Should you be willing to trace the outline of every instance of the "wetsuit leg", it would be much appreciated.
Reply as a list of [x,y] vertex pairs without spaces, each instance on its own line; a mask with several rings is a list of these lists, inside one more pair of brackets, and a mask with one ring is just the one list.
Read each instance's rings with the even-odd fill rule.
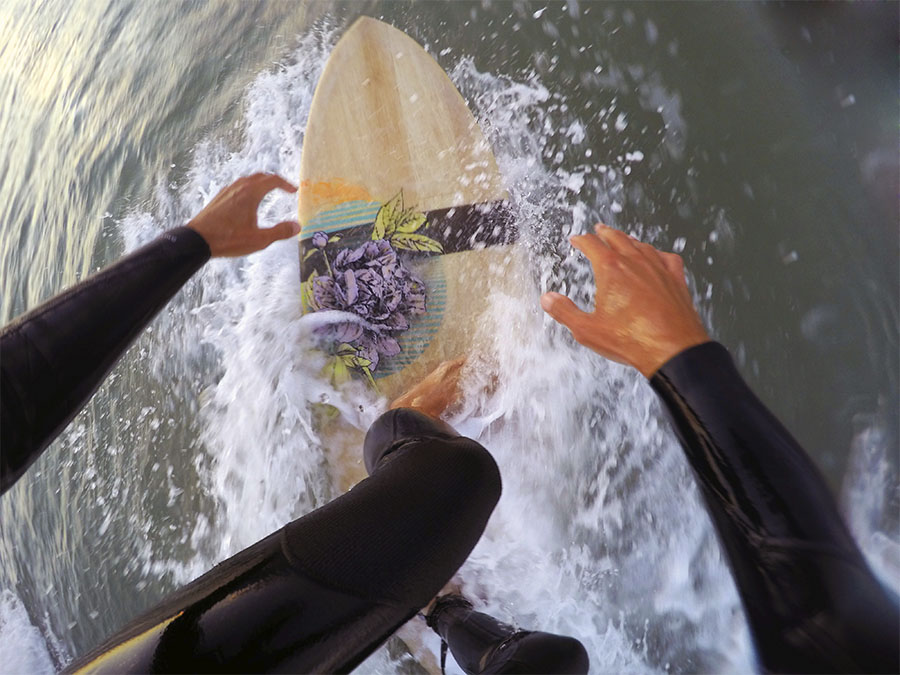
[[[486,614],[474,611],[471,604],[461,596],[445,596],[438,600],[428,618],[428,623],[448,645],[458,664],[469,674],[530,673],[556,674],[588,673],[588,656],[582,644],[574,638],[535,631],[521,631],[500,622]],[[371,472],[391,461],[395,452],[401,451],[409,441],[426,435],[439,435],[446,438],[453,438],[457,433],[447,425],[414,411],[399,409],[382,415],[368,432],[364,448],[364,458],[367,469]]]
[[510,673],[555,675],[570,674],[587,674],[589,667],[589,658],[583,645],[575,638],[537,631],[518,630],[483,613],[474,611],[471,604],[460,596],[446,596],[439,599],[428,618],[428,623],[446,642],[458,665],[469,675],[503,674]]
[[291,524],[210,571],[116,634],[100,647],[70,666],[69,671],[102,672],[349,672],[435,596],[459,568],[477,542],[500,495],[500,477],[495,462],[483,447],[436,424],[430,429],[418,423],[416,436],[393,439],[389,461],[381,461],[370,476],[344,495]]
[[650,380],[668,409],[731,567],[763,669],[780,672],[900,672],[900,616],[896,597],[878,582],[845,525],[825,481],[804,450],[745,384],[725,348],[711,341],[689,349],[670,360]]

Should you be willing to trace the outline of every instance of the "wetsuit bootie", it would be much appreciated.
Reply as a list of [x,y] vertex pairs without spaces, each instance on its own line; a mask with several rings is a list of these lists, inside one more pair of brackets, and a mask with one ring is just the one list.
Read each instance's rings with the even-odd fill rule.
[[558,674],[584,674],[588,672],[589,658],[583,645],[575,638],[537,631],[518,630],[474,609],[472,604],[459,594],[452,593],[438,598],[426,618],[427,623],[442,639],[442,671],[448,646],[458,665],[469,675],[512,673],[553,675]]
[[367,472],[371,475],[380,464],[385,461],[388,455],[407,443],[429,439],[453,439],[461,436],[452,427],[444,422],[409,408],[396,408],[381,415],[371,426],[366,435],[363,448],[364,460]]

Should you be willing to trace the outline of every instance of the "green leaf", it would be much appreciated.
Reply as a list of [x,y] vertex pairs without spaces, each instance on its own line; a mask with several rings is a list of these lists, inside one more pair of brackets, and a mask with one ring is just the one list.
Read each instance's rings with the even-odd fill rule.
[[415,232],[426,224],[427,220],[424,213],[417,213],[413,211],[406,211],[403,215],[400,221],[395,228],[395,232],[410,234]]
[[321,372],[323,376],[329,379],[332,385],[336,386],[349,380],[351,376],[349,370],[340,357],[336,356],[327,361]]
[[349,369],[342,359],[336,358],[333,363],[332,376],[332,380],[333,384],[338,385],[345,383],[351,379],[351,374]]
[[318,249],[312,248],[303,256],[302,261],[303,263],[318,251]]
[[396,229],[397,224],[403,213],[403,206],[402,189],[395,197],[382,205],[377,214],[372,233],[372,240],[384,239],[390,237]]
[[351,373],[355,371],[361,373],[367,380],[370,385],[377,390],[378,388],[370,369],[371,361],[358,355],[357,349],[348,343],[344,343],[339,346],[336,354],[327,364],[324,373],[328,375],[335,386],[348,381],[351,377]]
[[300,290],[301,300],[301,308],[304,313],[310,311],[309,303],[310,299],[310,291],[307,282],[301,282]]
[[357,368],[367,368],[371,365],[371,361],[363,357],[355,356],[353,359],[352,365]]
[[373,376],[371,371],[367,365],[361,368],[364,375],[367,378],[368,382],[373,389],[378,390],[378,386]]
[[318,272],[314,270],[305,281],[301,283],[301,301],[304,312],[309,312],[316,311],[318,308],[315,302],[313,291],[312,293],[313,280],[318,276]]
[[358,357],[351,355],[346,355],[338,357],[347,368],[355,368],[355,362]]
[[333,235],[328,239],[328,243],[333,243],[337,242],[341,240],[341,236],[339,235]]
[[352,345],[348,343],[342,343],[338,348],[336,352],[337,355],[342,357],[351,356],[355,356],[357,353],[357,349]]
[[391,242],[396,248],[414,251],[425,251],[439,253],[443,253],[443,248],[441,243],[424,235],[416,234],[396,234],[391,238]]

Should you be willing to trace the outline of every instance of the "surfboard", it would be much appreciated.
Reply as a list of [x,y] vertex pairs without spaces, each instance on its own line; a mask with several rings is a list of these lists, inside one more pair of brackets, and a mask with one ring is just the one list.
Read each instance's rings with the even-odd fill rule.
[[[301,298],[304,313],[328,318],[317,331],[326,365],[323,372],[338,387],[354,379],[390,400],[412,387],[443,361],[471,353],[485,299],[493,291],[513,293],[521,263],[511,245],[516,235],[508,204],[508,194],[492,150],[466,102],[442,68],[419,44],[400,30],[374,19],[361,17],[345,32],[328,58],[314,94],[303,141],[299,195]],[[365,432],[323,414],[319,430],[339,490],[344,491],[366,476],[360,453]],[[424,656],[417,628],[408,626],[400,637],[419,658]],[[419,662],[432,672],[437,672],[436,663]]]
[[[511,248],[515,233],[507,202],[508,194],[491,148],[466,102],[442,68],[419,44],[400,30],[374,19],[361,17],[345,32],[329,56],[314,94],[303,141],[299,195],[301,298],[304,313],[320,313],[329,320],[316,331],[320,349],[327,355],[325,373],[338,386],[349,380],[359,380],[390,400],[410,387],[443,361],[467,354],[484,296],[510,282]],[[354,448],[337,462],[349,470],[340,482],[344,488],[364,477],[357,440],[344,428],[338,444]]]

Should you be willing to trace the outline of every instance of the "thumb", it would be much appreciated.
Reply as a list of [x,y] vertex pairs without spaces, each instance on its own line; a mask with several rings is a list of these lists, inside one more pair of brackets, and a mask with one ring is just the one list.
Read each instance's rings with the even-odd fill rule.
[[542,295],[540,301],[542,309],[555,320],[573,331],[575,323],[582,317],[587,314],[581,310],[567,297],[558,293],[553,292],[549,292]]
[[301,226],[295,221],[283,221],[270,228],[266,228],[262,230],[267,236],[268,243],[272,243],[279,240],[287,239],[300,233]]

